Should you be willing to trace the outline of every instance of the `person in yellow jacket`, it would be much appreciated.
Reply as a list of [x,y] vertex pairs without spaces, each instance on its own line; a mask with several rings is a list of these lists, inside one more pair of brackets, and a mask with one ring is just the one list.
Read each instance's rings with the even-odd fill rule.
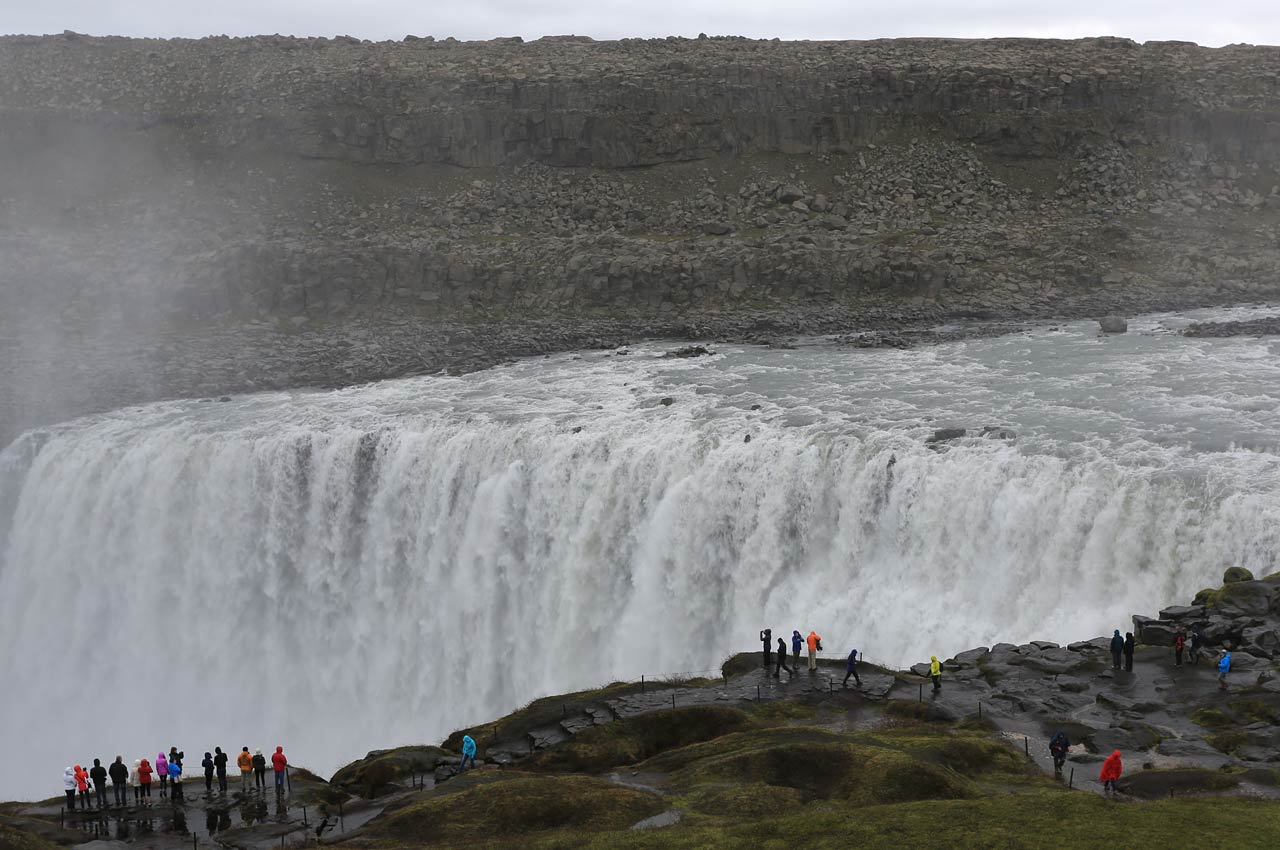
[[930,670],[933,686],[933,691],[936,692],[941,689],[941,682],[942,666],[936,656],[931,656]]
[[247,794],[249,791],[253,767],[252,757],[249,752],[249,748],[245,745],[237,758],[237,766],[241,772],[242,782],[242,793]]
[[809,672],[813,673],[817,671],[816,653],[822,649],[821,644],[821,638],[816,633],[816,631],[811,630],[806,640],[808,651],[808,668]]

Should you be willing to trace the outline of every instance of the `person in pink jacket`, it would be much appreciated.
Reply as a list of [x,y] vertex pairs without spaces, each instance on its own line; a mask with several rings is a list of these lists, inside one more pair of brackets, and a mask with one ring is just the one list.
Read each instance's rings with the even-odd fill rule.
[[168,762],[165,754],[162,752],[157,755],[154,767],[160,784],[159,796],[162,798],[167,796],[168,782]]

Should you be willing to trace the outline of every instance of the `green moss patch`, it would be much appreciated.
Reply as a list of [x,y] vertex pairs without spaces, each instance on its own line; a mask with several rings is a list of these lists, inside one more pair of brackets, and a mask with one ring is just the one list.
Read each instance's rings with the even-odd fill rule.
[[342,767],[330,778],[330,785],[343,789],[351,793],[370,798],[374,797],[409,779],[410,775],[426,773],[434,770],[440,759],[449,755],[439,747],[427,746],[408,746],[376,753]]
[[1176,794],[1213,793],[1229,790],[1239,785],[1240,776],[1219,770],[1197,769],[1170,769],[1166,770],[1146,770],[1128,774],[1125,778],[1127,793],[1140,799],[1160,799]]
[[665,809],[663,800],[654,794],[614,785],[604,780],[580,776],[524,776],[477,785],[459,793],[437,796],[404,807],[370,825],[371,836],[411,843],[415,846],[449,845],[570,829],[578,834],[604,830],[622,830]]
[[1208,707],[1196,710],[1191,716],[1191,720],[1198,725],[1207,728],[1224,728],[1236,725],[1235,721],[1223,711],[1217,708]]
[[635,763],[669,750],[712,739],[748,728],[753,722],[746,712],[735,708],[720,706],[692,706],[648,713],[587,730],[561,745],[538,755],[533,763],[535,769],[564,771],[597,772],[620,765]]

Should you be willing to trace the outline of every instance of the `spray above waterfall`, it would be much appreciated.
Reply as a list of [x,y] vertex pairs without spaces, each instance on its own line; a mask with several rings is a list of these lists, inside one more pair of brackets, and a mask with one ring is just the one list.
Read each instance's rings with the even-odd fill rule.
[[[454,728],[500,714],[538,695],[630,677],[715,667],[730,652],[753,648],[760,627],[816,629],[834,652],[853,644],[870,657],[904,664],[998,640],[1075,639],[1111,631],[1154,600],[1181,600],[1237,561],[1266,570],[1280,551],[1280,416],[1274,414],[1277,368],[1264,340],[1186,340],[1157,330],[1177,317],[1154,317],[1125,338],[1100,341],[1082,326],[907,352],[722,347],[716,357],[664,361],[658,348],[533,360],[469,376],[409,379],[333,392],[282,393],[145,406],[25,435],[0,455],[0,651],[10,660],[1,719],[12,759],[77,760],[103,749],[144,752],[160,743],[280,739],[301,763],[325,772],[375,746],[437,740]],[[1017,440],[972,438],[932,448],[923,439],[945,424],[1007,426]],[[12,783],[0,797],[29,793]]]

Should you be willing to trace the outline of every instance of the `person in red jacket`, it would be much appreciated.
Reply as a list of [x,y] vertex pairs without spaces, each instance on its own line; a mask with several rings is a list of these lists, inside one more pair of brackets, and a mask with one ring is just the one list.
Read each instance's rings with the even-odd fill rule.
[[275,786],[278,793],[283,792],[286,784],[286,774],[288,763],[281,746],[277,746],[275,753],[271,757],[271,761],[275,776]]
[[1122,774],[1122,760],[1120,750],[1115,750],[1103,763],[1099,779],[1103,784],[1105,792],[1115,793],[1116,783]]

